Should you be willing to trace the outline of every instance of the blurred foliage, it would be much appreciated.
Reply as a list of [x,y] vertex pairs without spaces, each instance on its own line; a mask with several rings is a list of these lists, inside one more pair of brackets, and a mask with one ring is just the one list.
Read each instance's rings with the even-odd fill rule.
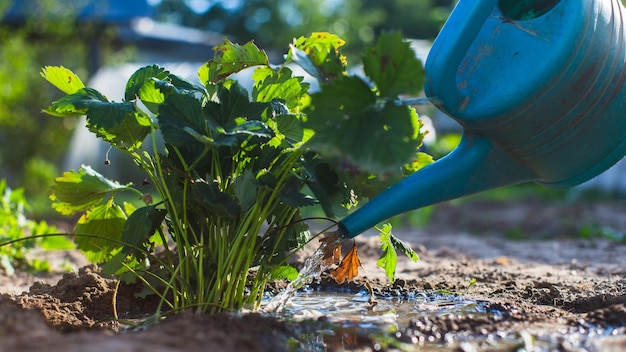
[[386,30],[402,31],[403,37],[421,39],[433,39],[447,18],[455,2],[454,0],[322,0],[318,1],[296,0],[289,1],[275,0],[219,0],[215,1],[203,0],[190,1],[170,0],[159,0],[157,7],[158,20],[177,23],[208,30],[225,33],[233,36],[240,42],[253,39],[263,47],[276,47],[276,43],[291,42],[296,33],[307,33],[319,31],[329,31],[335,33],[353,45],[353,51],[358,52],[366,45],[371,43],[377,35]]
[[0,179],[0,266],[7,275],[12,275],[17,267],[33,272],[50,271],[52,266],[47,260],[38,258],[35,250],[39,248],[46,250],[65,250],[74,248],[73,242],[61,235],[42,236],[46,234],[53,234],[59,231],[53,226],[49,225],[44,221],[37,222],[26,217],[25,212],[29,205],[26,201],[23,188],[13,190],[7,186],[5,180]]
[[8,183],[18,187],[25,187],[27,196],[47,197],[48,187],[53,179],[49,177],[58,173],[57,167],[66,151],[76,119],[65,118],[62,123],[42,114],[41,109],[52,99],[60,95],[48,85],[42,84],[39,72],[41,66],[63,64],[72,68],[84,77],[88,77],[95,63],[99,60],[112,57],[112,44],[115,38],[115,29],[96,23],[77,22],[75,8],[64,6],[62,0],[37,1],[36,15],[29,15],[18,23],[3,20],[12,2],[3,2],[0,6],[0,79],[2,85],[0,92],[0,140],[2,144],[0,151],[0,178],[7,179]]
[[[0,81],[2,85],[0,92],[0,166],[0,177],[15,187],[25,187],[28,197],[45,196],[51,180],[47,175],[59,173],[57,169],[66,151],[76,120],[65,118],[62,124],[41,114],[41,108],[59,95],[46,85],[42,85],[38,73],[40,67],[63,64],[87,79],[99,65],[124,60],[129,54],[118,45],[116,27],[100,23],[77,21],[77,7],[65,6],[63,0],[37,1],[34,9],[19,23],[11,23],[4,20],[5,13],[17,0],[0,2]],[[397,0],[385,2],[370,0],[327,0],[317,1],[239,0],[197,1],[162,0],[157,2],[157,20],[221,32],[240,41],[254,40],[269,49],[276,43],[291,42],[295,33],[309,33],[315,31],[333,31],[353,43],[353,51],[360,51],[364,45],[371,43],[376,34],[387,29],[401,30],[407,37],[433,39],[449,12],[455,0]]]

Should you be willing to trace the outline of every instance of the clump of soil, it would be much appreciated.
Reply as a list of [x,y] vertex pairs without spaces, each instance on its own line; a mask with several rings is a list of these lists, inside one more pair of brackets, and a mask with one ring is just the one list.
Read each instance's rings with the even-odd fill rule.
[[49,325],[63,331],[96,327],[119,328],[117,320],[141,316],[156,310],[157,302],[155,295],[150,296],[146,299],[137,299],[137,294],[141,289],[140,285],[118,285],[118,282],[111,277],[104,277],[98,267],[90,265],[79,269],[78,273],[65,273],[57,283],[53,285],[37,281],[33,283],[28,292],[16,296],[16,302],[19,306],[30,309],[37,309],[42,313]]
[[16,303],[23,308],[39,310],[50,325],[61,330],[70,330],[79,328],[94,327],[100,320],[110,319],[114,316],[112,306],[115,281],[100,276],[97,269],[91,266],[80,269],[79,274],[73,273],[65,274],[56,285],[52,285],[39,282],[35,282],[30,288],[29,293],[16,296]]
[[[588,204],[551,207],[544,220],[548,227],[560,222],[564,225],[551,231],[557,235],[549,237],[543,232],[533,237],[535,222],[527,229],[521,219],[541,216],[540,205],[524,203],[509,205],[517,211],[494,208],[492,213],[499,217],[487,234],[462,219],[488,219],[489,206],[474,203],[463,208],[447,205],[446,211],[457,214],[462,227],[455,226],[453,220],[443,216],[436,217],[423,229],[394,229],[395,235],[412,244],[420,256],[418,263],[399,257],[396,283],[390,285],[376,262],[380,254],[379,243],[373,232],[358,237],[357,244],[363,266],[360,277],[354,282],[340,287],[356,292],[368,288],[378,297],[404,296],[420,292],[449,292],[469,297],[480,302],[489,315],[479,314],[423,316],[398,329],[393,337],[398,343],[423,348],[434,345],[460,350],[531,349],[533,345],[551,350],[617,351],[626,349],[626,244],[603,239],[579,239],[572,231],[594,211]],[[96,266],[84,266],[76,273],[65,274],[58,281],[49,279],[44,283],[33,277],[27,291],[0,295],[0,351],[100,351],[105,350],[128,351],[272,351],[309,350],[302,336],[328,327],[322,318],[311,322],[290,322],[255,313],[239,314],[200,315],[189,312],[169,315],[160,323],[136,329],[126,329],[116,319],[143,318],[155,312],[155,299],[137,297],[137,287],[120,285],[112,278],[103,276]],[[338,329],[333,343],[324,342],[326,350],[372,350],[387,346],[373,336],[358,334],[346,335]],[[601,204],[602,224],[622,232],[623,206]],[[327,277],[313,283],[312,287],[332,288],[336,285]],[[505,234],[513,230],[527,234],[523,240],[512,239]],[[316,248],[310,248],[301,254],[302,260]],[[0,284],[11,282],[11,278],[0,276]],[[506,222],[505,213],[512,214]]]

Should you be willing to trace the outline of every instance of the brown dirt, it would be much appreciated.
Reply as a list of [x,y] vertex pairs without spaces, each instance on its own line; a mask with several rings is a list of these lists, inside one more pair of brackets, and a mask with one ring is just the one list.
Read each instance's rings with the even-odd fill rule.
[[[376,262],[380,253],[375,233],[367,233],[356,239],[363,265],[360,278],[345,288],[360,290],[368,283],[378,295],[404,295],[409,293],[443,291],[456,292],[481,302],[493,315],[449,315],[425,316],[400,327],[395,336],[396,342],[425,350],[429,343],[437,343],[449,350],[510,350],[617,351],[626,350],[626,243],[601,238],[580,239],[581,226],[608,229],[621,234],[626,233],[626,204],[617,202],[557,204],[531,200],[520,202],[475,201],[437,206],[427,227],[420,229],[395,228],[395,235],[412,244],[421,258],[416,264],[399,257],[397,282],[389,286]],[[256,314],[207,316],[189,313],[168,316],[162,322],[139,329],[121,331],[120,323],[112,319],[115,307],[120,317],[138,317],[153,312],[154,302],[135,298],[133,288],[121,285],[116,295],[116,281],[100,276],[98,269],[72,258],[83,267],[76,273],[35,277],[22,273],[9,277],[0,274],[0,351],[227,351],[268,351],[307,350],[304,344],[298,344],[299,335],[322,327],[315,324],[287,322]],[[366,351],[381,348],[377,337],[350,332],[348,337],[338,329],[336,342],[326,342],[326,350],[351,350]],[[594,336],[594,330],[610,327],[613,336]],[[477,342],[469,345],[462,336],[484,336]],[[493,338],[507,339],[513,343],[493,345]],[[334,286],[325,279],[315,285]],[[305,257],[315,248],[310,248],[301,255]],[[472,278],[475,284],[468,288]]]

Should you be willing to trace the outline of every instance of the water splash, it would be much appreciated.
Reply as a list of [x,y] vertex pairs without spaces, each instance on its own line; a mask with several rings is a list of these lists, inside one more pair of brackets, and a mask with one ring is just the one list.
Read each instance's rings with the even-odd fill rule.
[[317,249],[312,256],[306,259],[303,267],[299,272],[297,277],[281,292],[275,296],[269,299],[266,303],[261,306],[260,311],[267,313],[279,313],[283,311],[290,298],[301,288],[311,283],[314,278],[317,278],[332,265],[326,259],[326,247],[333,246],[340,242],[340,240],[336,240],[334,241],[322,241],[321,245]]

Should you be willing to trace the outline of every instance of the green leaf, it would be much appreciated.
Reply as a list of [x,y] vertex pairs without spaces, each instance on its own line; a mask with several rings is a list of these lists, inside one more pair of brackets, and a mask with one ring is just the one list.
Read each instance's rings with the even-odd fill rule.
[[[139,261],[135,258],[130,258],[121,250],[117,249],[117,250],[112,251],[110,256],[107,260],[107,262],[100,265],[103,274],[108,275],[113,275],[122,282],[128,285],[136,283],[139,279],[138,272],[145,273],[149,267],[149,261],[145,260]],[[148,275],[147,279],[153,278],[156,281],[152,276]],[[135,272],[131,272],[130,269],[135,270]],[[144,290],[148,290],[148,288],[144,288]],[[141,293],[137,293],[138,297]]]
[[318,157],[313,153],[306,153],[303,166],[306,171],[306,177],[305,181],[310,190],[312,191],[315,197],[322,207],[326,216],[333,218],[341,217],[347,214],[347,209],[343,206],[344,200],[351,198],[351,190],[346,188],[344,184],[340,180],[339,176],[335,170],[325,161]]
[[222,82],[231,75],[249,67],[261,65],[269,66],[269,61],[265,52],[261,50],[251,41],[242,46],[238,44],[233,43],[229,40],[225,39],[223,44],[214,47],[214,58],[205,64],[205,66],[199,70],[199,79],[205,84]]
[[256,202],[257,196],[258,185],[254,176],[251,169],[246,168],[240,176],[236,178],[233,182],[233,186],[234,194],[238,201],[242,211],[244,212],[251,208],[254,204]]
[[87,120],[89,129],[99,137],[119,148],[124,149],[132,150],[141,146],[142,142],[151,131],[151,126],[152,122],[149,116],[142,111],[137,109],[134,103],[130,102],[111,103],[95,104],[88,109],[87,114]]
[[395,280],[395,274],[397,262],[397,256],[395,248],[392,242],[391,225],[385,224],[382,229],[377,229],[379,232],[379,239],[381,243],[381,247],[382,253],[380,257],[377,261],[377,265],[385,270],[387,277],[392,284]]
[[107,259],[106,263],[103,263],[100,267],[103,274],[108,275],[114,275],[120,279],[120,276],[127,272],[127,268],[123,265],[126,264],[128,255],[121,250],[111,251],[111,256]]
[[262,186],[272,189],[276,188],[277,182],[276,177],[270,172],[266,169],[261,169],[256,175],[257,182],[259,182],[259,185]]
[[434,160],[432,156],[428,154],[422,152],[418,152],[412,161],[404,166],[403,171],[404,176],[407,176],[427,165],[432,163]]
[[235,198],[229,194],[220,190],[217,183],[196,183],[198,193],[202,202],[201,206],[205,208],[218,217],[235,218],[241,214],[241,207]]
[[197,76],[200,82],[205,85],[206,89],[212,92],[213,94],[214,90],[210,88],[216,88],[216,86],[210,80],[210,75],[215,73],[212,72],[217,69],[215,65],[210,61],[209,61],[204,64],[198,69]]
[[149,239],[161,225],[167,213],[167,211],[163,209],[158,209],[153,205],[136,209],[128,218],[125,223],[121,238],[124,243],[124,246],[122,250],[125,254],[132,254],[137,258],[143,258],[145,255],[136,248],[144,248]]
[[102,202],[105,196],[117,191],[128,188],[106,178],[88,166],[82,165],[78,171],[71,170],[56,178],[55,183],[51,188],[52,192],[50,198],[53,202],[52,207],[63,215],[70,215],[76,212],[83,211],[96,205]]
[[[358,77],[350,77],[344,76],[332,82],[334,83],[322,87],[321,91],[311,95],[312,100],[307,112],[309,122],[304,126],[311,128],[317,132],[319,130],[335,129],[341,126],[342,120],[356,121],[364,112],[373,108],[376,103],[376,97],[369,87],[363,80]],[[350,120],[351,116],[355,119]]]
[[50,106],[42,111],[54,116],[64,117],[69,116],[81,116],[86,114],[89,108],[101,104],[108,103],[107,99],[97,91],[91,88],[82,88],[75,92],[67,95],[53,102]]
[[[153,103],[162,103],[165,97],[174,94],[184,94],[195,95],[196,93],[203,94],[205,93],[204,88],[176,75],[170,74],[166,80],[161,80],[154,78],[152,78],[143,84],[139,90],[139,96],[145,104],[146,100]],[[150,91],[155,88],[160,94],[158,95]],[[156,115],[157,111],[154,112]]]
[[168,71],[156,65],[139,68],[128,80],[125,92],[125,101],[134,101],[138,96],[144,104],[152,113],[157,114],[159,104],[163,103],[166,96],[173,94],[192,93],[203,93],[205,89],[182,77],[172,74]]
[[179,95],[169,95],[159,109],[158,120],[163,137],[166,142],[175,146],[179,146],[197,143],[196,139],[190,136],[190,133],[185,130],[186,128],[194,131],[199,135],[203,136],[208,134],[208,127],[202,108],[201,102],[192,96],[183,94]]
[[99,263],[108,260],[112,250],[121,247],[120,242],[126,218],[122,208],[111,200],[107,202],[99,205],[93,208],[80,217],[74,229],[74,233],[79,234],[95,235],[93,236],[75,236],[75,241],[79,249],[85,253],[87,259],[95,263]]
[[307,120],[304,125],[316,133],[307,143],[310,148],[318,152],[325,158],[351,164],[370,174],[379,175],[399,172],[401,167],[412,159],[421,143],[417,115],[413,109],[405,106],[397,106],[391,103],[379,107],[375,96],[366,83],[357,77],[342,77],[323,87],[321,91],[312,95],[311,105],[307,111]]
[[326,32],[314,32],[308,37],[300,37],[294,41],[288,54],[287,61],[293,61],[298,64],[310,74],[318,79],[321,83],[326,83],[336,78],[343,76],[347,65],[345,57],[339,53],[339,48],[345,44],[345,41],[338,37],[337,35]]
[[393,236],[392,231],[391,233],[392,227],[390,224],[384,224],[382,229],[377,227],[376,229],[379,233],[379,238],[381,242],[381,247],[382,253],[376,264],[385,269],[387,277],[391,282],[395,281],[395,273],[397,261],[397,256],[396,251],[398,250],[405,254],[410,259],[416,263],[419,259],[418,255],[411,249],[409,245]]
[[41,76],[49,82],[60,90],[67,94],[72,94],[85,87],[85,86],[78,76],[68,69],[62,66],[46,66],[42,69]]
[[366,49],[366,53],[363,59],[364,71],[367,76],[372,79],[382,97],[395,99],[400,94],[417,95],[421,91],[424,81],[424,70],[421,61],[417,58],[415,53],[408,42],[403,40],[401,34],[397,32],[395,33],[384,33],[379,36],[374,47]]
[[138,91],[139,97],[144,105],[148,108],[148,110],[154,114],[158,114],[158,109],[160,105],[165,101],[165,94],[160,90],[162,89],[157,88],[157,84],[155,80],[151,80],[144,83]]
[[304,219],[299,211],[293,218],[290,226],[287,230],[285,235],[286,237],[288,251],[289,250],[300,248],[306,244],[311,240],[311,235],[309,227],[305,221],[301,221]]
[[52,103],[44,112],[54,116],[76,116],[87,115],[88,128],[99,137],[116,146],[123,149],[133,149],[139,146],[151,130],[151,119],[131,102],[110,102],[96,90],[89,88],[82,88],[76,92],[68,95]]
[[313,133],[309,130],[305,130],[303,126],[302,121],[306,116],[302,114],[291,114],[287,115],[279,115],[275,117],[277,124],[277,130],[293,143],[297,144],[301,142],[305,142],[312,137]]
[[298,270],[295,268],[289,265],[284,265],[272,268],[271,273],[271,279],[274,280],[287,280],[292,281],[296,279],[298,275]]
[[275,99],[279,99],[285,102],[288,109],[291,110],[304,107],[306,101],[308,97],[307,92],[310,85],[303,82],[303,77],[292,77],[292,72],[289,68],[284,67],[277,71],[267,66],[256,68],[251,78],[255,81],[252,93],[253,100],[260,102],[269,102]]
[[286,204],[294,208],[310,206],[316,204],[316,200],[310,196],[299,192],[291,191],[293,192],[282,192],[280,195],[280,200]]
[[[302,50],[306,50],[315,48],[318,52],[324,52],[328,51],[335,50],[344,45],[345,41],[338,36],[334,34],[327,32],[314,32],[308,37],[302,36],[295,40],[294,45],[298,48]],[[324,59],[320,57],[316,64],[323,63]]]
[[[393,245],[395,249],[400,251],[403,253],[410,259],[414,262],[417,262],[419,259],[418,255],[410,248],[410,246],[396,237],[392,235],[391,234],[390,238]],[[391,225],[388,226],[390,227],[389,232],[391,229]]]
[[255,120],[249,121],[243,119],[231,129],[224,130],[224,135],[230,135],[253,136],[258,137],[265,140],[270,138],[274,135],[272,130],[264,123],[260,121]]
[[284,155],[284,150],[280,148],[266,144],[260,144],[254,148],[246,151],[246,155],[251,158],[251,165],[250,169],[255,173],[255,177],[259,178],[258,177],[257,173],[262,170],[266,170],[272,167],[275,161],[283,155]]
[[126,85],[125,92],[125,101],[132,101],[136,99],[136,97],[140,95],[140,91],[145,83],[154,79],[162,80],[166,80],[170,74],[167,70],[157,65],[143,67],[134,72],[128,80]]
[[291,45],[288,58],[292,61],[299,65],[305,71],[313,77],[319,82],[325,82],[325,80],[321,73],[319,72],[318,67],[313,61],[307,54],[304,50],[299,49],[295,46]]
[[205,91],[204,87],[197,84],[183,77],[174,74],[170,74],[168,78],[169,78],[169,84],[176,88],[179,92],[195,94],[196,93],[204,93]]
[[191,135],[194,139],[203,143],[218,146],[236,147],[241,145],[243,141],[250,140],[255,137],[257,139],[248,144],[253,145],[271,139],[274,135],[273,131],[261,121],[246,121],[242,118],[240,123],[229,130],[218,128],[211,131],[212,138],[205,136],[199,135],[189,128],[185,128],[185,132]]
[[[76,248],[75,244],[69,239],[63,236],[52,236],[48,237],[44,237],[39,246],[41,249],[48,250],[71,250]],[[50,233],[50,230],[45,232],[37,232],[41,234]]]
[[235,119],[240,117],[244,117],[248,120],[261,120],[263,111],[268,107],[268,103],[264,102],[250,102],[248,91],[243,86],[236,82],[228,88],[220,86],[217,93],[220,103],[220,113],[213,116],[218,124],[226,128],[236,122]]

